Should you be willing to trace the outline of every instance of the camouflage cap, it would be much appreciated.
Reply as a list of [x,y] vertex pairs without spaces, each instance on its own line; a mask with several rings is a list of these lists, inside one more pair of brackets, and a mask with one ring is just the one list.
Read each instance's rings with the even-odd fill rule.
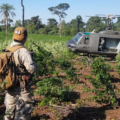
[[14,30],[13,39],[13,40],[22,41],[26,36],[27,38],[27,29],[23,27],[18,27]]

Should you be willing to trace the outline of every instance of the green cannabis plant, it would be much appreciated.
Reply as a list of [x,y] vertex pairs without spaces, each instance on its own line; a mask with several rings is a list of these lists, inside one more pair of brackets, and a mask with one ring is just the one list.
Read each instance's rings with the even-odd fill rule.
[[64,72],[66,72],[66,79],[70,81],[74,81],[72,82],[75,83],[79,82],[79,80],[77,76],[74,71],[74,69],[73,71],[71,67],[70,69],[68,69]]
[[64,101],[69,101],[71,97],[71,91],[69,87],[67,86],[63,86],[62,79],[60,78],[55,77],[51,77],[51,78],[44,79],[36,84],[38,88],[35,92],[35,95],[43,95],[44,97],[40,103],[38,104],[41,106],[58,103]]
[[52,74],[55,69],[54,62],[55,61],[51,58],[53,58],[52,53],[45,50],[44,48],[40,47],[34,43],[33,43],[37,49],[36,50],[33,55],[33,57],[38,66],[38,70],[36,74],[36,77],[40,76],[44,76]]
[[110,73],[108,73],[110,67],[106,64],[105,63],[102,57],[97,58],[99,59],[95,58],[97,59],[93,59],[92,63],[91,61],[92,72],[95,76],[95,78],[91,80],[90,81],[93,86],[94,86],[94,90],[93,91],[95,92],[96,96],[94,97],[95,101],[99,102],[100,103],[104,103],[108,104],[109,103],[114,106],[116,106],[116,97],[115,93],[116,85],[113,86],[111,80],[110,80],[111,78]]
[[118,64],[116,66],[116,70],[120,76],[120,62],[118,62]]

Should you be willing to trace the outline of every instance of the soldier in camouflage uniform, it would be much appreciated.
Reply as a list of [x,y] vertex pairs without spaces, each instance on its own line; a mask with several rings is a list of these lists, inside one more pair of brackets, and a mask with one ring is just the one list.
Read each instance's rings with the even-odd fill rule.
[[[6,90],[5,95],[5,100],[4,102],[6,106],[6,114],[4,118],[4,120],[30,120],[31,118],[32,106],[33,108],[32,104],[34,101],[32,100],[30,87],[30,83],[31,81],[25,83],[27,84],[23,84],[22,81],[15,87],[17,88],[10,90]],[[23,47],[14,52],[14,58],[16,66],[20,66],[22,63],[26,69],[28,73],[32,74],[36,71],[37,67],[37,66],[33,60],[31,55],[29,51],[24,47]],[[27,40],[27,30],[23,27],[17,27],[14,32],[13,37],[13,41],[10,46],[11,47],[22,45],[24,46],[24,44]]]
[[105,41],[102,37],[101,39],[100,46],[99,47],[102,52],[103,48],[103,47],[105,43]]

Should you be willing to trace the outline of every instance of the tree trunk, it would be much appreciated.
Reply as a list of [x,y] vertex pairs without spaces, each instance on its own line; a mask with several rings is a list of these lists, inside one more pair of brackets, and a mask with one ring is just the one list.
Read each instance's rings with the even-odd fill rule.
[[79,27],[79,23],[77,23],[77,32],[80,32]]
[[8,39],[8,18],[6,16],[6,39]]
[[61,37],[61,27],[62,29],[61,24],[61,18],[59,16],[59,24],[60,22],[59,27],[59,34]]

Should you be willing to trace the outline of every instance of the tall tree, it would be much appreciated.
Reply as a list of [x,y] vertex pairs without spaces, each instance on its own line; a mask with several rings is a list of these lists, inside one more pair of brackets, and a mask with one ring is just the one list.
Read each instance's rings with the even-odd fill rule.
[[[5,25],[6,24],[6,20],[4,19],[3,18],[1,22],[0,20],[0,23]],[[12,19],[8,19],[9,24],[10,23],[14,21]]]
[[87,22],[87,29],[86,27],[87,31],[89,31],[90,32],[94,30],[94,28],[96,32],[98,32],[102,30],[105,30],[106,26],[102,21],[102,19],[98,17],[93,17],[89,18],[89,20]]
[[33,17],[31,18],[31,22],[35,24],[33,25],[37,25],[36,26],[37,31],[39,29],[41,24],[42,24],[42,20],[38,18],[40,17],[38,16]]
[[113,23],[112,28],[114,29],[112,30],[119,31],[120,31],[120,17],[118,17],[117,20],[117,22]]
[[30,19],[26,19],[25,21],[24,19],[24,25],[27,26],[28,26],[31,21]]
[[47,19],[48,21],[48,25],[51,27],[57,26],[58,22],[57,23],[56,19],[52,18]]
[[83,29],[84,23],[81,16],[79,14],[76,18],[77,22],[77,31],[80,32],[80,27],[82,27]]
[[72,19],[70,22],[72,28],[77,28],[77,20],[76,19]]
[[77,29],[77,32],[80,32],[80,28],[84,29],[83,28],[83,27],[85,24],[83,21],[81,16],[79,15],[75,18],[77,19],[72,19],[70,22],[72,28]]
[[0,14],[1,12],[3,16],[4,14],[4,18],[6,21],[6,39],[8,39],[8,17],[11,15],[13,18],[16,14],[11,10],[15,10],[15,9],[12,5],[6,4],[2,4],[2,6],[0,6]]
[[61,31],[62,27],[61,24],[61,20],[63,17],[64,19],[67,14],[66,15],[65,10],[67,10],[70,6],[70,5],[66,3],[62,3],[57,6],[48,8],[50,12],[51,10],[52,14],[57,15],[58,15],[59,19],[59,27],[60,37],[61,35]]
[[41,19],[39,19],[39,16],[34,16],[36,17],[32,17],[31,20],[35,25],[39,23],[39,24],[43,23],[41,21]]
[[16,20],[15,27],[22,26],[22,24],[21,20]]

